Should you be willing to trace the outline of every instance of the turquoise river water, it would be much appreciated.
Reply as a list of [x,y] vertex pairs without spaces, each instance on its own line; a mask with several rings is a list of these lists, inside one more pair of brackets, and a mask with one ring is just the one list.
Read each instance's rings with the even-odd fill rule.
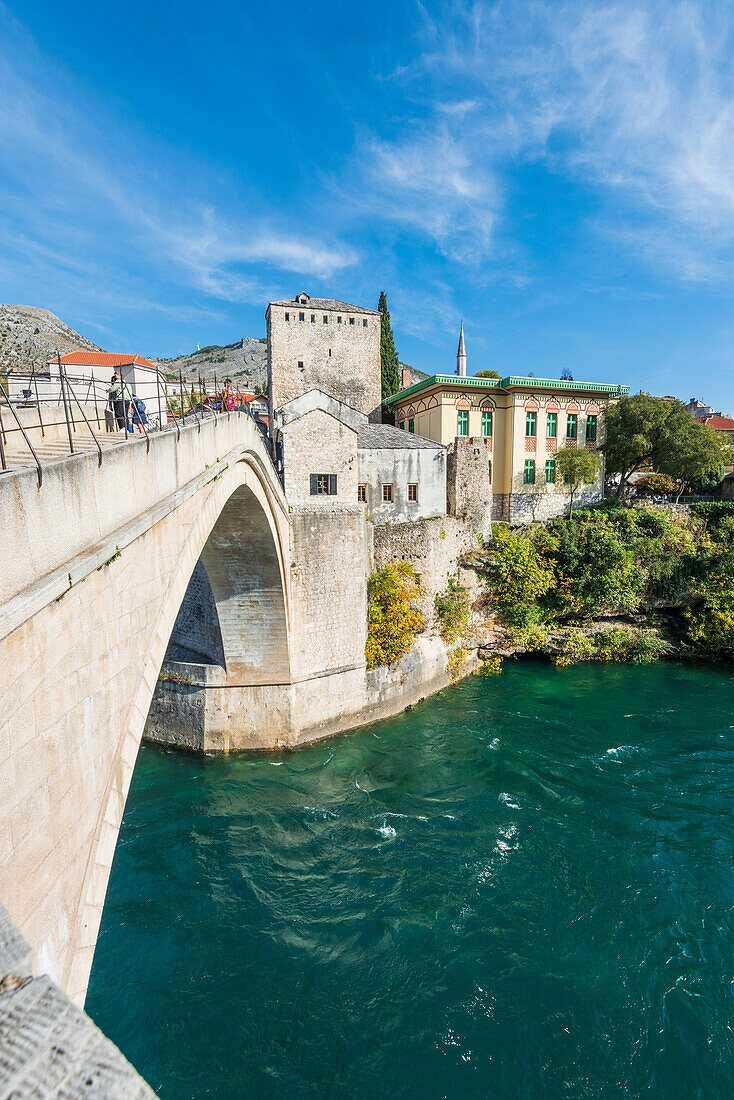
[[575,1098],[588,1097],[722,1098],[734,1096],[734,815],[734,679],[729,672],[670,665],[639,667],[589,665],[560,670],[540,663],[516,663],[497,678],[474,677],[398,718],[289,754],[204,759],[141,748],[117,848],[87,1002],[88,1011],[163,1097],[350,1098]]

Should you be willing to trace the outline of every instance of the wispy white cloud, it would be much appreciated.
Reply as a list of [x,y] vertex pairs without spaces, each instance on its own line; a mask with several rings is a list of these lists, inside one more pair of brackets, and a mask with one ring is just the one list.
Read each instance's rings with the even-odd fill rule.
[[610,214],[595,221],[608,233],[616,221],[619,244],[686,279],[718,278],[734,271],[727,251],[734,245],[734,67],[731,62],[734,12],[727,3],[660,0],[646,3],[624,1],[601,6],[577,2],[483,3],[434,9],[423,23],[424,48],[392,75],[392,82],[417,106],[389,132],[360,135],[355,157],[364,185],[360,200],[375,212],[421,230],[447,254],[470,261],[485,260],[494,252],[512,174],[519,165],[540,162],[557,174],[592,186]]

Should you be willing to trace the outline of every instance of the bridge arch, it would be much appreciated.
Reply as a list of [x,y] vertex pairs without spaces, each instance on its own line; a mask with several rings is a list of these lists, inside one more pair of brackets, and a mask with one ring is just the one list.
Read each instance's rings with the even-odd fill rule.
[[[256,427],[243,415],[229,424],[182,430],[179,448],[173,451],[171,435],[151,440],[150,458],[160,451],[162,462],[151,462],[137,442],[115,449],[99,470],[84,454],[48,469],[40,495],[31,470],[0,481],[0,508],[10,501],[38,526],[37,537],[58,517],[59,500],[71,520],[64,494],[85,505],[76,514],[75,547],[88,547],[8,595],[0,614],[0,662],[19,673],[0,685],[0,893],[15,924],[35,948],[37,968],[50,974],[75,1001],[83,1003],[121,818],[146,719],[169,640],[195,571],[205,568],[215,600],[227,675],[255,683],[273,666],[287,682],[290,666],[289,521],[284,496]],[[109,506],[122,484],[132,487],[148,507],[136,513],[126,499],[118,511],[128,508],[127,523],[114,528],[115,511]]]
[[110,779],[109,793],[100,810],[75,931],[78,945],[71,954],[61,983],[73,1000],[84,1000],[115,847],[127,794],[152,697],[174,625],[198,562],[202,563],[211,584],[219,620],[227,671],[248,684],[267,674],[267,654],[276,653],[281,675],[289,675],[287,603],[288,568],[284,556],[285,547],[259,466],[247,454],[230,465],[206,492],[190,502],[198,512],[183,544],[152,631],[152,642],[139,673],[136,691]]

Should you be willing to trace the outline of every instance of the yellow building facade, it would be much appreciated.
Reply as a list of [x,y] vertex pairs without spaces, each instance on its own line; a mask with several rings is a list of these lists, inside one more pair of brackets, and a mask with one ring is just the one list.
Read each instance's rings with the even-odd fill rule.
[[[450,447],[460,437],[469,437],[475,446],[486,449],[492,493],[493,517],[515,523],[547,518],[565,511],[570,495],[561,478],[556,479],[554,457],[560,447],[598,447],[602,441],[604,407],[630,390],[626,385],[577,382],[510,376],[501,380],[451,375],[434,375],[393,395],[385,404],[394,409],[398,426]],[[601,498],[603,490],[603,469],[593,484],[586,486],[577,499],[585,504]]]

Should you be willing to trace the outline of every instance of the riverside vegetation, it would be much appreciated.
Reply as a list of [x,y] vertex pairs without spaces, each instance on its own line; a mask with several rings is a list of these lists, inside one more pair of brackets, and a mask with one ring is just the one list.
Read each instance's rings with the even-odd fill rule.
[[[486,673],[500,672],[502,660],[526,654],[545,655],[559,667],[586,661],[648,663],[671,655],[691,660],[724,661],[734,660],[734,502],[694,503],[686,516],[625,504],[614,498],[520,531],[498,526],[491,539],[461,564],[478,575],[480,596],[471,604],[469,594],[456,577],[449,577],[446,589],[434,599],[436,626],[449,650],[448,671],[453,681],[464,667],[472,624],[492,625],[494,639],[479,649]],[[369,668],[392,664],[408,652],[426,623],[412,603],[425,595],[413,567],[399,561],[373,573],[369,587],[369,624],[366,654]]]
[[499,626],[499,640],[485,650],[491,661],[488,671],[496,671],[498,658],[525,653],[547,654],[557,666],[592,660],[643,663],[674,655],[694,660],[731,660],[734,656],[734,502],[696,503],[685,516],[627,505],[611,499],[517,533],[500,527],[482,551],[474,556],[473,565],[486,582],[487,606]]

